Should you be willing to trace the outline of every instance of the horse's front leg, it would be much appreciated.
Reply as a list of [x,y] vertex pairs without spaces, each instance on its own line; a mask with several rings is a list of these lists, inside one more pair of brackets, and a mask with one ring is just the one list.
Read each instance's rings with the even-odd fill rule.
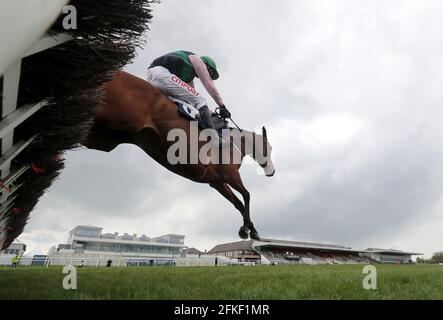
[[249,236],[250,234],[251,239],[260,240],[260,238],[258,232],[255,228],[250,218],[250,195],[249,191],[245,188],[241,179],[240,175],[237,175],[235,179],[233,181],[229,182],[229,186],[230,186],[241,194],[244,200],[245,209],[243,214],[244,218],[244,224],[243,228],[247,228],[250,232]]
[[250,193],[244,188],[240,190],[236,190],[238,191],[242,194],[244,201],[245,205],[244,218],[244,227],[248,229],[249,229],[250,233],[249,234],[251,239],[258,240],[260,240],[260,237],[257,230],[256,230],[252,221],[251,222],[250,213]]
[[233,204],[237,210],[241,213],[244,221],[245,221],[243,227],[241,227],[239,231],[239,235],[241,239],[247,239],[249,235],[249,230],[250,230],[247,226],[245,214],[245,207],[241,201],[237,197],[227,184],[223,182],[212,182],[214,183],[210,183],[210,186],[217,190],[217,191]]

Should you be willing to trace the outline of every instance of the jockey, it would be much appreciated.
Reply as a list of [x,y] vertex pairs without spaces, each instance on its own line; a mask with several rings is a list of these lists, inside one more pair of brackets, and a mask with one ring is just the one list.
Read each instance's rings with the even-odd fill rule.
[[230,118],[231,114],[227,109],[213,81],[219,78],[219,74],[214,60],[209,57],[205,56],[200,57],[189,51],[178,51],[166,54],[154,60],[147,70],[147,81],[167,95],[174,98],[182,100],[198,109],[203,120],[207,123],[210,128],[215,129],[213,121],[211,117],[212,113],[208,107],[205,99],[195,90],[193,81],[195,77],[199,78],[204,87],[220,108],[220,116],[224,118]]

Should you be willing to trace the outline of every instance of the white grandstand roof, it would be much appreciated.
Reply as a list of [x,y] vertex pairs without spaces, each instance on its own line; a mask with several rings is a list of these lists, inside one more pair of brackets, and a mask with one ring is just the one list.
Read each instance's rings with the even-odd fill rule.
[[184,247],[184,243],[168,242],[159,242],[155,240],[156,238],[151,239],[150,241],[146,241],[140,240],[131,236],[131,239],[111,238],[96,238],[86,237],[76,236],[75,241],[93,242],[108,243],[134,244],[150,245],[163,246],[171,246],[178,247],[176,246]]
[[268,246],[274,246],[298,248],[310,249],[325,250],[341,251],[352,252],[364,252],[366,251],[351,249],[353,248],[338,245],[328,244],[315,243],[295,241],[284,240],[270,239],[262,239],[259,241],[254,241],[252,245],[253,247]]
[[364,250],[358,250],[348,247],[339,245],[318,243],[295,241],[272,239],[266,239],[262,238],[260,241],[254,240],[242,241],[220,244],[211,249],[208,253],[214,253],[239,250],[248,250],[252,249],[256,250],[260,250],[259,247],[267,247],[265,246],[279,247],[294,248],[310,250],[325,250],[342,252],[363,253],[391,254],[406,255],[424,255],[421,253],[414,253],[391,249],[377,249],[371,248]]
[[104,229],[102,228],[97,226],[89,225],[78,225],[74,227],[74,229],[77,228],[91,228],[100,229]]
[[160,236],[154,238],[159,238],[163,237],[172,236],[185,237],[185,235],[179,234],[167,234]]
[[404,251],[393,249],[389,249],[373,248],[369,248],[365,250],[367,251],[365,252],[373,253],[384,254],[382,253],[389,254],[408,255],[423,255],[423,253],[404,252]]

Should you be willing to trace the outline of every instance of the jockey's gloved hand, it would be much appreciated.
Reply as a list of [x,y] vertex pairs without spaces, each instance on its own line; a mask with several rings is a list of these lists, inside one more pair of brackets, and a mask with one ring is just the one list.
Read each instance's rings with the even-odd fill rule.
[[228,110],[225,105],[222,105],[220,108],[220,112],[219,112],[221,117],[225,119],[227,118],[231,118],[231,114]]

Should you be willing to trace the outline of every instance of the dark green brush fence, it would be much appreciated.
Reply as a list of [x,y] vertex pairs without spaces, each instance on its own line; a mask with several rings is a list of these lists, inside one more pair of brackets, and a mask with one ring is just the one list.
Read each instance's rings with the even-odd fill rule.
[[95,116],[101,107],[102,95],[101,86],[112,78],[113,73],[121,69],[135,57],[136,49],[144,44],[142,34],[146,32],[151,19],[151,4],[159,1],[153,0],[74,0],[69,3],[77,7],[78,19],[78,29],[65,31],[62,27],[63,14],[51,29],[50,33],[66,32],[74,36],[74,40],[29,57],[23,60],[19,97],[19,106],[46,100],[51,103],[26,121],[15,130],[15,142],[35,136],[33,143],[14,161],[12,170],[28,164],[31,168],[18,180],[21,186],[16,193],[13,207],[0,220],[7,221],[3,231],[7,236],[2,249],[8,247],[22,232],[31,212],[40,198],[55,180],[64,166],[62,155],[64,151],[78,147],[86,136],[93,123]]

